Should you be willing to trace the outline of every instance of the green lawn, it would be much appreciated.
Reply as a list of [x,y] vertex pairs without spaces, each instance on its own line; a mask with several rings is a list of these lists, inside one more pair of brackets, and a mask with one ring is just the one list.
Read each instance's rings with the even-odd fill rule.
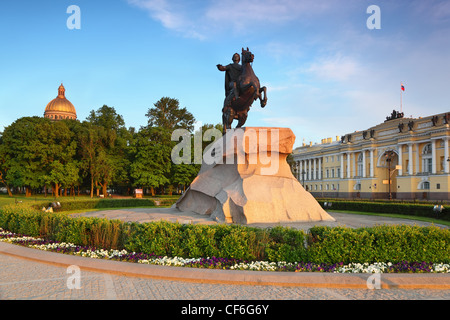
[[[45,201],[43,195],[41,198],[40,196],[35,198],[36,197],[32,197],[18,196],[10,197],[7,195],[0,195],[0,207],[2,207],[6,205],[15,203],[17,201],[28,202],[32,203]],[[52,198],[47,198],[49,201],[50,203]]]
[[[50,196],[38,195],[30,197],[26,197],[23,195],[14,195],[12,198],[5,194],[0,194],[0,208],[6,205],[13,204],[17,202],[28,203],[30,205],[47,203],[49,204],[52,202],[58,201],[62,203],[65,201],[87,201],[91,200],[96,201],[100,198],[90,198],[90,196],[62,196],[57,198]],[[178,199],[179,195],[175,195],[171,196],[167,195],[158,196],[158,195],[154,197],[148,196],[144,196],[145,199],[160,200],[171,198],[174,199]],[[88,209],[76,210],[64,211],[69,214],[84,212],[106,210],[105,208],[100,208],[96,209]],[[118,208],[114,208],[108,208],[108,210],[119,209],[125,209],[129,207],[124,207]],[[157,206],[160,207],[165,207],[163,206]]]

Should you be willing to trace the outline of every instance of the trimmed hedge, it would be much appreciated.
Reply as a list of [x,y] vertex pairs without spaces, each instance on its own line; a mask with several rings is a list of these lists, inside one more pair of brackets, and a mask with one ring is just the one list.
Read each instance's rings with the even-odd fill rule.
[[317,263],[334,263],[338,261],[343,263],[386,262],[396,263],[401,261],[418,262],[441,262],[446,263],[450,262],[450,230],[439,228],[435,226],[425,227],[402,225],[389,226],[385,225],[366,228],[355,229],[339,227],[311,227],[308,237],[308,251],[310,259]]
[[125,249],[130,252],[139,252],[164,256],[177,256],[185,258],[204,257],[216,257],[246,260],[326,263],[375,262],[390,262],[394,263],[402,261],[446,263],[450,262],[450,229],[442,229],[437,227],[399,226],[381,226],[355,229],[340,227],[314,227],[307,233],[301,230],[278,226],[265,229],[236,225],[217,224],[213,225],[186,225],[161,221],[149,223],[135,223],[88,217],[74,218],[62,213],[46,213],[21,205],[12,205],[0,208],[0,227],[11,232],[62,242],[70,242],[77,245],[108,249]]
[[[56,211],[82,210],[87,209],[105,209],[109,208],[132,207],[142,207],[155,206],[156,204],[153,199],[145,199],[126,198],[122,199],[91,199],[87,200],[83,199],[79,200],[58,200],[61,204],[61,208]],[[41,210],[43,207],[48,208],[49,204],[57,201],[46,201],[32,206],[35,210]],[[160,206],[170,205],[174,201],[171,199],[163,199],[158,201]]]
[[350,201],[334,199],[318,199],[319,204],[323,207],[325,202],[333,204],[331,205],[333,206],[326,208],[332,210],[341,210],[367,212],[400,214],[416,216],[430,217],[445,220],[450,220],[450,211],[446,204],[440,213],[433,212],[434,204],[393,202],[371,201]]
[[12,205],[0,208],[0,227],[12,232],[62,242],[69,242],[83,246],[90,246],[107,249],[125,249],[132,252],[152,253],[163,256],[177,256],[185,258],[212,256],[245,260],[272,260],[300,261],[306,258],[306,250],[304,246],[306,235],[303,231],[296,231],[281,227],[266,229],[253,228],[237,225],[225,225],[221,224],[209,226],[201,225],[186,225],[161,221],[149,223],[134,223],[89,217],[72,218],[68,215],[63,213],[48,213],[30,208],[25,205]]

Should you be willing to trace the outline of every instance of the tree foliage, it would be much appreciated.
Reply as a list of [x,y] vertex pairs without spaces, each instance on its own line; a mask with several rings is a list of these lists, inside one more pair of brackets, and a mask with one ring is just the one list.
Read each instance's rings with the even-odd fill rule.
[[189,131],[193,140],[195,117],[174,98],[163,97],[150,108],[145,115],[148,119],[147,125],[137,130],[131,127],[126,129],[124,118],[116,112],[115,108],[104,105],[96,110],[92,110],[85,121],[69,120],[52,121],[41,117],[24,117],[18,119],[0,132],[0,185],[4,185],[10,194],[25,191],[27,196],[35,192],[46,192],[51,189],[56,198],[61,195],[61,190],[74,194],[76,188],[88,189],[91,196],[102,194],[107,195],[110,189],[124,193],[130,193],[133,187],[148,188],[153,192],[158,188],[180,186],[184,189],[194,179],[200,167],[194,164],[173,164],[171,160],[171,151],[177,142],[171,140],[171,135],[174,129],[185,129]]
[[177,99],[167,97],[163,97],[158,101],[154,104],[154,107],[149,109],[146,115],[148,118],[148,127],[161,127],[169,130],[182,129],[186,129],[190,131],[193,131],[195,120],[194,116],[185,108],[181,108]]

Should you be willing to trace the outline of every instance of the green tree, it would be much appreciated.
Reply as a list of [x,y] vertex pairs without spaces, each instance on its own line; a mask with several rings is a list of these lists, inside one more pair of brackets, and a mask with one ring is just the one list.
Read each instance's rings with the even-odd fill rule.
[[78,178],[79,173],[79,169],[74,157],[76,153],[77,144],[74,138],[73,133],[70,129],[65,120],[50,123],[53,130],[47,133],[49,137],[48,141],[50,149],[50,151],[43,160],[43,164],[47,173],[44,179],[48,181],[54,188],[55,197],[59,197],[59,188],[63,187],[66,189],[75,183]]
[[[42,139],[42,134],[39,132],[45,121],[43,118],[35,117],[25,117],[18,119],[6,128],[3,133],[3,143],[7,161],[4,165],[8,170],[6,178],[13,187],[21,188],[25,188],[26,196],[30,196],[32,189],[42,186],[42,178],[45,173],[41,160],[44,153],[43,151],[47,143],[46,139],[42,140],[36,139],[38,137]],[[50,128],[48,119],[45,127]]]
[[6,151],[6,147],[3,141],[2,132],[0,132],[0,183],[2,183],[7,189],[8,194],[11,198],[12,197],[12,193],[11,189],[10,184],[7,178],[7,174],[9,170],[10,162],[10,160]]
[[61,121],[51,122],[49,119],[37,117],[24,117],[17,120],[5,129],[2,136],[3,159],[6,159],[3,167],[8,168],[6,177],[13,187],[24,187],[26,191],[26,196],[30,196],[33,189],[44,187],[47,183],[51,184],[55,193],[55,197],[59,195],[60,177],[64,172],[63,168],[71,163],[76,150],[76,143],[70,130],[65,121]]
[[130,167],[130,174],[134,181],[133,184],[136,187],[149,187],[152,191],[152,195],[154,195],[154,189],[169,183],[168,176],[170,172],[170,158],[171,144],[169,132],[161,127],[143,127],[136,135],[133,147],[135,152]]
[[[187,165],[182,164],[178,165],[171,163],[171,150],[177,144],[171,138],[172,130],[181,129],[185,129],[192,133],[194,128],[195,118],[185,107],[180,107],[179,100],[167,97],[163,97],[155,103],[154,107],[150,108],[146,114],[148,118],[148,126],[141,128],[139,138],[144,146],[145,151],[141,151],[137,153],[137,163],[133,165],[132,174],[135,179],[135,183],[142,182],[142,177],[146,177],[147,185],[153,188],[163,186],[169,184],[169,189],[174,185],[185,184],[193,180],[191,179],[193,169]],[[140,171],[139,175],[141,179],[136,179],[138,172],[138,166]],[[146,153],[145,158],[142,152]],[[146,139],[150,139],[147,141],[141,141]],[[151,178],[154,181],[150,182]]]
[[163,97],[154,104],[154,107],[149,109],[146,115],[148,118],[148,126],[153,127],[161,127],[169,130],[182,129],[186,129],[192,132],[194,128],[195,118],[185,107],[181,108],[177,99],[167,97]]
[[191,147],[190,162],[188,163],[172,164],[171,176],[170,179],[171,183],[179,186],[181,185],[184,191],[189,184],[190,185],[193,180],[197,175],[201,167],[199,161],[201,162],[203,154],[205,150],[214,140],[210,141],[203,139],[203,136],[207,130],[212,129],[216,129],[218,134],[222,135],[222,124],[215,125],[209,124],[205,124],[201,126],[203,127],[197,129],[191,136]]
[[126,185],[129,183],[129,142],[131,138],[131,132],[126,129],[123,117],[117,113],[114,107],[110,107],[104,105],[96,111],[92,110],[87,120],[91,124],[104,129],[101,140],[102,150],[98,150],[96,161],[92,163],[98,167],[95,169],[96,175],[95,183],[101,186],[103,194],[106,195],[108,186],[113,184]]
[[90,193],[91,199],[94,195],[94,186],[99,183],[97,182],[100,177],[100,168],[99,161],[100,155],[103,151],[103,141],[105,136],[105,132],[103,128],[95,125],[89,122],[83,122],[83,126],[79,136],[79,140],[81,156],[81,165],[84,169],[84,174],[89,176],[90,182]]

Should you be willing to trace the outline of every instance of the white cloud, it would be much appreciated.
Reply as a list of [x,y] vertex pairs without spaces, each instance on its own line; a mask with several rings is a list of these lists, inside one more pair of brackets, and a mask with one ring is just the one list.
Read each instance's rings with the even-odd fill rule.
[[446,0],[429,0],[425,1],[421,0],[417,0],[412,3],[411,7],[414,8],[414,12],[418,18],[429,23],[437,24],[444,23],[448,23],[450,20],[450,3]]
[[320,59],[312,63],[306,72],[312,74],[316,77],[325,81],[329,80],[336,81],[346,81],[355,76],[356,75],[360,74],[362,67],[356,60],[350,57],[345,57],[340,54],[336,54],[336,55]]
[[157,0],[127,0],[128,3],[141,9],[148,11],[151,17],[162,24],[166,28],[182,34],[187,37],[201,40],[205,39],[205,36],[197,30],[195,23],[196,19],[189,19],[186,11],[187,7],[185,1],[177,1]]
[[125,0],[131,5],[149,12],[150,16],[167,28],[188,37],[203,39],[207,38],[218,32],[233,32],[248,33],[261,32],[262,28],[275,24],[282,24],[292,21],[301,21],[310,19],[316,15],[327,11],[334,12],[330,9],[336,10],[336,0],[330,0],[325,1],[307,0],[227,0],[214,0],[190,3],[192,1],[172,0]]
[[214,1],[206,12],[206,16],[213,21],[222,21],[234,27],[240,28],[248,24],[250,25],[255,22],[274,22],[276,23],[290,21],[297,18],[302,15],[311,14],[322,11],[328,8],[328,3],[323,1],[307,0],[302,1],[294,0],[269,0],[265,1],[257,0],[232,0],[230,1]]

